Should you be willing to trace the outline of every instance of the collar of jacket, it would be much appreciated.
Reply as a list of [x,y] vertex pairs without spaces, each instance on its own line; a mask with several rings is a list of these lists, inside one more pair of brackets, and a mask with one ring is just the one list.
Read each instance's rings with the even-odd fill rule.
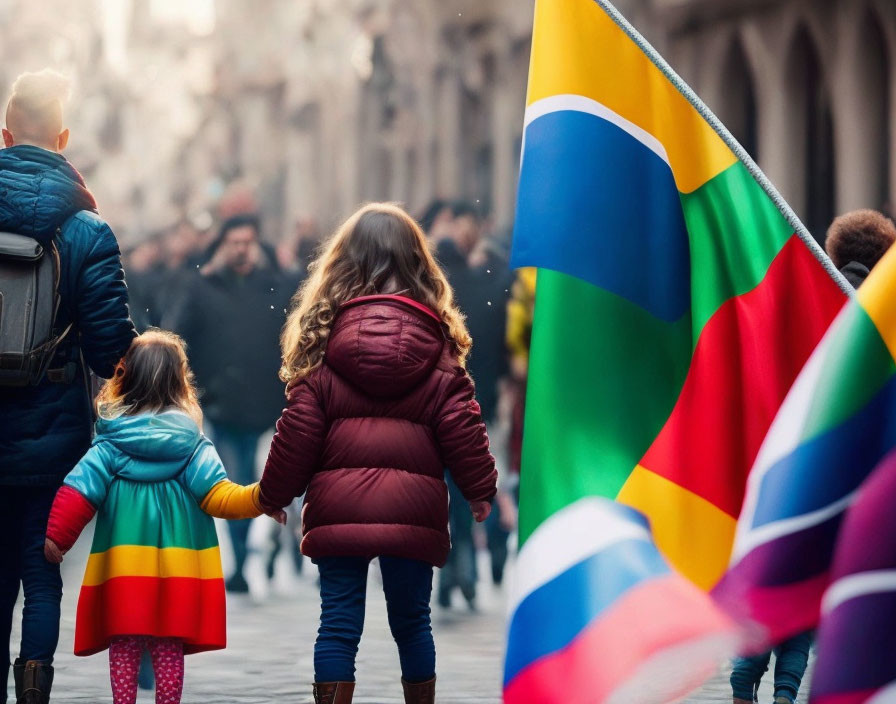
[[20,145],[0,150],[0,227],[35,238],[45,244],[50,240],[56,229],[72,215],[83,210],[96,212],[96,203],[77,170],[60,154],[30,145]]
[[376,294],[356,298],[349,301],[340,306],[340,311],[348,308],[367,303],[382,302],[395,302],[415,309],[427,315],[432,318],[440,324],[443,323],[438,315],[429,307],[415,300],[405,296],[393,294]]

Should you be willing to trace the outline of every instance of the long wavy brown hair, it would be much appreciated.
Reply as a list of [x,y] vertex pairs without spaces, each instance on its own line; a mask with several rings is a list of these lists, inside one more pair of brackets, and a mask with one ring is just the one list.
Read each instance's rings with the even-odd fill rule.
[[150,329],[137,337],[125,355],[119,362],[111,379],[105,382],[96,400],[97,413],[102,419],[147,412],[159,412],[172,409],[183,410],[202,427],[202,415],[194,383],[194,376],[189,366],[184,340],[174,333],[157,329]]
[[387,203],[373,203],[364,206],[345,221],[324,244],[309,269],[309,277],[294,296],[291,310],[281,336],[282,364],[280,375],[288,390],[322,364],[331,328],[340,306],[356,297],[384,293],[400,293],[429,307],[441,318],[457,359],[464,364],[472,344],[463,316],[455,305],[453,291],[433,255],[424,233],[414,219],[398,205]]

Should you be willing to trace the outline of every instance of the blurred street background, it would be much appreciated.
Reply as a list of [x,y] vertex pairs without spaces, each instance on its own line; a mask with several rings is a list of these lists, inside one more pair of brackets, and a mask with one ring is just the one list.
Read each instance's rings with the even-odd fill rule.
[[[265,221],[265,237],[277,242],[296,237],[298,228],[326,232],[364,200],[393,198],[418,213],[434,198],[463,199],[479,204],[497,233],[505,233],[512,224],[532,21],[532,3],[509,0],[257,0],[84,0],[80,2],[0,0],[0,83],[6,90],[19,72],[49,65],[74,77],[69,156],[95,191],[101,210],[127,248],[159,235],[186,217],[202,231],[211,226],[217,202],[237,182],[253,189]],[[835,213],[862,207],[885,208],[896,194],[893,97],[896,80],[896,5],[886,0],[619,0],[616,4],[731,129],[819,239]]]

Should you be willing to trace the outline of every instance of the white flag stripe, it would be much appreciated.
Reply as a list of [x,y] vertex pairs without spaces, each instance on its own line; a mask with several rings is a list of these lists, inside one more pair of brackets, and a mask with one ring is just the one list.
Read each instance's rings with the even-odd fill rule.
[[747,532],[735,546],[731,563],[732,567],[758,546],[772,541],[783,536],[798,532],[819,524],[846,510],[855,498],[857,490],[827,506],[812,512],[767,524]]
[[839,580],[830,586],[824,596],[822,603],[822,613],[826,614],[833,610],[843,603],[858,597],[870,594],[888,592],[896,592],[896,569],[863,572],[850,575]]
[[585,497],[557,512],[540,525],[520,550],[514,570],[509,602],[509,613],[513,612],[526,596],[564,572],[574,565],[616,543],[629,539],[651,540],[649,531],[642,525],[619,515],[608,507],[609,499],[597,497]]
[[[812,403],[832,341],[844,323],[847,305],[845,306],[813,352],[782,404],[761,447],[748,478],[745,499],[738,524],[732,558],[732,564],[737,561],[749,550],[757,545],[752,526],[758,502],[762,480],[774,465],[792,452],[804,441],[803,432],[812,407]],[[776,538],[780,533],[773,532]]]
[[894,704],[896,701],[896,680],[880,690],[865,703],[867,704]]
[[661,158],[665,163],[669,164],[669,157],[662,143],[655,137],[645,130],[598,102],[580,95],[572,94],[562,94],[541,99],[535,102],[526,109],[524,121],[524,130],[535,120],[548,114],[563,111],[574,111],[590,114],[603,119],[615,125],[626,132]]

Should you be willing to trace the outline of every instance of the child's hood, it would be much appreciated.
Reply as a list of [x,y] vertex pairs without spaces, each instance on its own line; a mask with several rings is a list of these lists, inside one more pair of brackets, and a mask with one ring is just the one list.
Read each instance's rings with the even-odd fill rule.
[[409,299],[396,296],[373,296],[355,299],[344,305],[331,331],[326,352],[327,364],[341,376],[371,396],[382,398],[393,398],[403,395],[422,382],[437,365],[445,346],[445,336],[438,316],[427,308]]
[[161,481],[175,477],[186,467],[202,437],[201,432],[195,421],[184,412],[172,410],[159,413],[147,413],[135,415],[125,415],[112,419],[99,419],[96,426],[97,434],[96,442],[107,441],[131,461],[126,461],[116,473],[120,476],[139,481]]

